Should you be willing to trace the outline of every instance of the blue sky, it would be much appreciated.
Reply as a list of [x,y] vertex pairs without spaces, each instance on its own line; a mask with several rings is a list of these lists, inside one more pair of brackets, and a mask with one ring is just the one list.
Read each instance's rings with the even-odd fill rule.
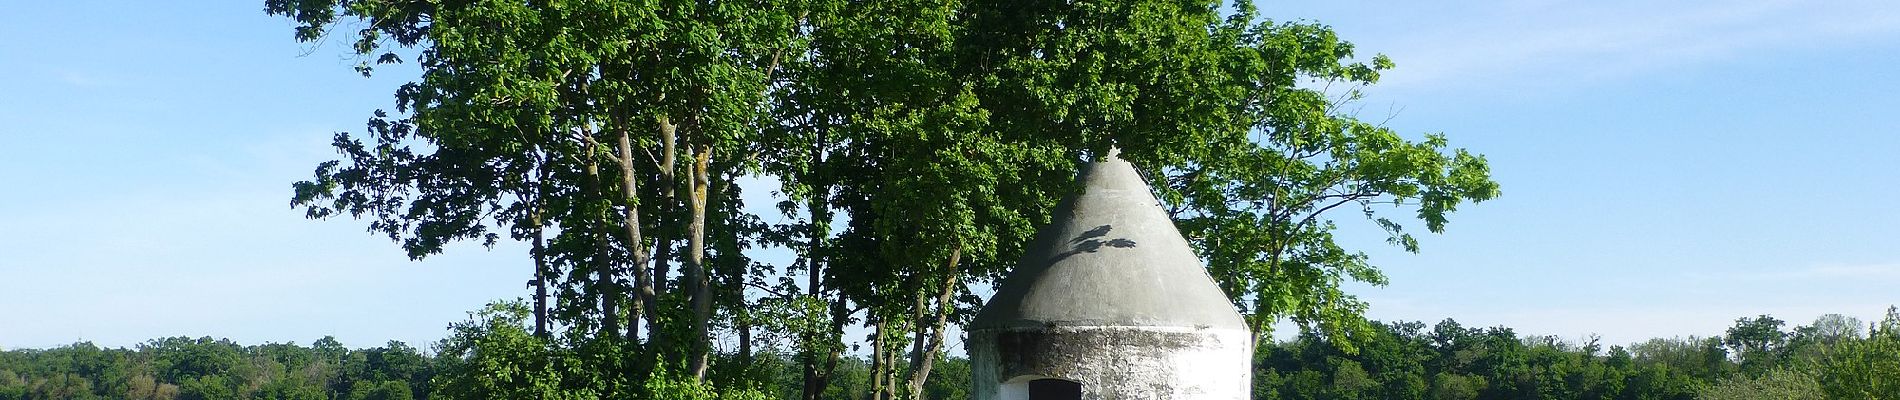
[[[1393,278],[1390,286],[1351,289],[1372,303],[1371,318],[1435,321],[1449,316],[1475,326],[1506,325],[1524,333],[1579,338],[1595,332],[1614,345],[1659,336],[1718,334],[1738,317],[1767,313],[1798,324],[1830,312],[1872,319],[1900,299],[1900,215],[1889,203],[1900,194],[1900,97],[1900,5],[1878,2],[1722,1],[1680,5],[1650,2],[1427,2],[1262,0],[1262,8],[1275,19],[1311,19],[1332,25],[1364,54],[1387,53],[1399,65],[1357,105],[1360,115],[1409,133],[1444,132],[1455,145],[1488,155],[1505,196],[1456,213],[1445,235],[1424,235],[1418,256],[1387,247],[1352,215],[1339,215],[1349,245],[1365,250]],[[334,131],[358,131],[372,109],[390,107],[390,91],[409,76],[398,67],[364,80],[337,43],[314,47],[293,42],[288,21],[263,15],[257,2],[142,3],[76,1],[14,6],[0,19],[0,151],[0,348],[45,347],[85,340],[112,347],[172,335],[228,337],[245,343],[309,341],[332,334],[350,346],[374,346],[392,338],[420,345],[444,336],[445,327],[490,300],[522,296],[527,269],[522,246],[462,246],[422,262],[408,262],[397,247],[349,220],[308,221],[288,206],[288,185],[333,156],[326,144]]]

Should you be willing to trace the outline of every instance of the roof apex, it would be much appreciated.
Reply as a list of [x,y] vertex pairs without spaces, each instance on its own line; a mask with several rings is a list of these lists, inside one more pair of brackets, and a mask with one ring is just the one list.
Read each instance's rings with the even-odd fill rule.
[[1247,329],[1227,296],[1218,287],[1134,167],[1118,157],[1119,151],[1112,148],[1104,157],[1083,167],[1078,176],[1081,190],[1068,196],[1055,209],[1051,223],[1041,228],[1017,265],[1001,282],[994,295],[969,326],[970,330],[1062,326],[1139,326]]

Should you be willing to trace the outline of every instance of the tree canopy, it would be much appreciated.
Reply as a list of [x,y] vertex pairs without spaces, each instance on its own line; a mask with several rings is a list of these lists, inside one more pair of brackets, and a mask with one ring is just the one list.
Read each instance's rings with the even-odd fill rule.
[[[593,379],[562,378],[554,385],[612,396],[636,391],[657,375],[743,385],[762,351],[788,350],[803,370],[802,399],[820,398],[837,376],[850,325],[867,329],[873,398],[917,397],[939,359],[949,327],[966,321],[981,302],[970,290],[1002,276],[1058,199],[1072,190],[1075,167],[1116,147],[1139,167],[1257,334],[1288,318],[1329,338],[1368,333],[1362,302],[1340,288],[1347,279],[1383,285],[1385,278],[1365,256],[1334,241],[1335,215],[1362,216],[1407,251],[1419,250],[1406,220],[1438,233],[1459,205],[1499,195],[1484,158],[1454,147],[1440,134],[1407,135],[1342,110],[1394,63],[1382,56],[1363,58],[1324,24],[1268,21],[1248,2],[981,0],[943,2],[807,0],[703,1],[570,1],[266,0],[265,12],[295,21],[294,38],[308,43],[346,36],[364,74],[405,64],[421,70],[420,78],[396,90],[394,112],[376,110],[363,131],[338,133],[333,144],[343,159],[320,164],[311,180],[295,183],[292,203],[313,218],[346,216],[367,220],[369,230],[398,241],[412,259],[440,253],[448,242],[518,240],[532,243],[531,337],[551,348],[581,351]],[[741,193],[774,189],[781,218],[756,215]],[[790,249],[790,262],[753,258],[765,248]],[[716,343],[737,342],[726,360]]]

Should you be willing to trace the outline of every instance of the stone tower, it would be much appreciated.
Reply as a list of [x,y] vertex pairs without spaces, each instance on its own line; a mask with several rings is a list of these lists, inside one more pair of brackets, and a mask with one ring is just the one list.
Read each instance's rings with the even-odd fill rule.
[[968,327],[974,397],[979,400],[1068,399],[1204,399],[1241,400],[1250,397],[1252,336],[1238,313],[1210,276],[1134,168],[1112,153],[1084,167],[1078,178],[1084,189],[1060,202],[1049,225],[1041,229],[1019,263]]

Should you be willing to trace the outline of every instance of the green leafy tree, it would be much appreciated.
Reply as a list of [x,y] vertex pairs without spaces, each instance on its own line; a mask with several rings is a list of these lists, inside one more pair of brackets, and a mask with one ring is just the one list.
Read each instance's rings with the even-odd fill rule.
[[572,363],[561,353],[554,352],[544,340],[532,334],[526,326],[531,312],[520,303],[494,303],[479,312],[470,313],[471,319],[451,326],[451,336],[440,343],[435,361],[441,370],[440,378],[433,381],[431,392],[438,397],[457,399],[502,398],[538,398],[547,399],[588,398],[598,395],[587,388],[565,388],[561,362]]
[[1042,135],[1098,154],[1113,144],[1123,150],[1124,157],[1140,165],[1224,289],[1247,314],[1255,331],[1265,333],[1274,322],[1288,317],[1333,336],[1369,332],[1360,315],[1365,305],[1339,288],[1346,279],[1382,284],[1385,279],[1363,254],[1341,247],[1333,238],[1333,210],[1353,210],[1391,234],[1391,243],[1415,252],[1418,243],[1388,212],[1407,209],[1432,232],[1442,231],[1450,213],[1464,202],[1491,199],[1500,192],[1483,157],[1448,148],[1446,137],[1434,134],[1413,141],[1390,129],[1341,113],[1339,105],[1358,97],[1357,87],[1373,83],[1393,64],[1383,56],[1355,62],[1354,47],[1320,24],[1262,21],[1251,2],[1236,2],[1231,12],[1220,12],[1209,2],[1124,1],[1120,2],[1003,1],[972,3],[967,65],[978,70],[976,91],[999,131]]
[[1727,351],[1722,346],[1722,339],[1714,337],[1705,338],[1691,336],[1684,338],[1657,338],[1634,344],[1630,350],[1637,363],[1665,366],[1671,370],[1687,374],[1703,380],[1714,380],[1725,376],[1733,369],[1729,362]]
[[[1392,64],[1381,56],[1362,61],[1324,25],[1265,21],[1247,1],[1223,12],[1215,2],[1117,1],[862,2],[813,0],[728,3],[691,0],[443,3],[406,0],[266,0],[266,12],[294,19],[297,40],[314,41],[356,21],[364,27],[348,34],[365,74],[387,64],[413,63],[422,77],[396,91],[395,113],[376,112],[362,133],[338,133],[334,145],[343,158],[320,165],[311,180],[295,184],[293,202],[313,218],[358,217],[420,259],[463,239],[492,244],[503,237],[531,242],[534,337],[600,372],[563,387],[591,387],[610,397],[638,391],[657,367],[679,364],[695,383],[714,376],[749,380],[753,373],[714,373],[713,335],[729,331],[740,338],[733,369],[753,369],[755,328],[785,328],[796,340],[803,399],[819,399],[845,365],[843,332],[852,324],[872,330],[864,388],[875,398],[922,397],[951,328],[969,317],[980,301],[968,287],[1000,277],[1056,200],[1071,191],[1074,166],[1117,149],[1141,167],[1218,279],[1260,334],[1285,317],[1337,338],[1372,332],[1358,316],[1365,305],[1339,288],[1347,280],[1384,283],[1366,257],[1333,242],[1331,212],[1357,209],[1407,251],[1418,245],[1390,212],[1410,213],[1436,233],[1459,204],[1498,195],[1483,158],[1450,147],[1442,135],[1409,137],[1338,111]],[[735,180],[760,175],[780,181],[787,202],[779,208],[803,220],[773,227],[744,212]],[[754,263],[744,253],[755,246],[783,246],[800,254],[788,267]],[[1415,375],[1393,384],[1393,392],[1419,393],[1426,379]],[[1334,82],[1346,92],[1329,92],[1307,82]],[[358,387],[353,380],[333,382],[333,393]]]
[[1432,383],[1430,398],[1437,400],[1469,400],[1476,399],[1486,386],[1483,377],[1469,376],[1446,372],[1441,372],[1433,378]]
[[1865,339],[1849,339],[1840,341],[1824,350],[1822,355],[1813,365],[1818,371],[1819,387],[1831,398],[1891,399],[1900,393],[1900,312],[1891,306],[1883,320],[1875,324]]
[[213,374],[187,378],[180,384],[179,400],[237,400],[243,398],[236,388],[236,384],[224,375]]
[[27,392],[26,381],[17,374],[10,370],[0,369],[0,399],[13,400],[24,399]]
[[[978,304],[965,285],[973,277],[994,277],[1013,264],[1035,223],[1043,220],[1058,191],[1071,180],[1076,151],[1037,136],[991,130],[988,116],[956,65],[958,44],[965,28],[957,24],[961,2],[818,2],[807,20],[812,28],[805,56],[787,60],[788,87],[778,99],[781,125],[774,129],[768,170],[778,174],[794,206],[802,205],[809,217],[786,246],[802,250],[800,266],[808,277],[802,297],[825,304],[807,319],[829,319],[831,326],[809,331],[801,353],[807,377],[801,399],[820,396],[837,364],[839,335],[851,308],[865,308],[864,324],[872,328],[871,383],[874,397],[920,396],[941,352],[949,326],[968,317]],[[848,224],[835,230],[830,225],[832,215],[849,216]],[[795,282],[783,282],[781,293],[798,292]]]
[[1751,377],[1740,376],[1718,382],[1704,390],[1698,398],[1708,400],[1770,400],[1816,400],[1843,397],[1831,397],[1824,393],[1812,372],[1781,368],[1777,368],[1765,372],[1761,376]]
[[1788,334],[1780,330],[1785,322],[1767,315],[1751,318],[1739,318],[1735,325],[1729,328],[1721,342],[1738,361],[1744,373],[1753,374],[1763,373],[1782,362],[1787,355]]
[[373,383],[366,381],[358,381],[353,387],[346,399],[351,400],[411,400],[413,396],[406,382],[398,381],[385,381]]
[[[652,329],[650,338],[669,337],[679,341],[648,347],[689,362],[696,380],[706,375],[715,297],[731,290],[714,286],[741,282],[715,280],[706,230],[723,219],[714,178],[745,168],[776,55],[794,30],[786,4],[736,4],[677,1],[655,4],[600,2],[442,4],[406,1],[268,0],[266,11],[296,19],[299,40],[318,40],[341,20],[363,20],[375,28],[357,31],[355,52],[382,65],[405,60],[389,48],[415,48],[422,79],[397,90],[397,116],[378,112],[364,135],[339,134],[336,145],[348,160],[321,165],[315,179],[297,184],[295,203],[306,207],[313,218],[346,215],[371,219],[371,229],[401,241],[413,258],[434,254],[450,241],[476,239],[491,244],[499,238],[489,225],[507,227],[512,237],[534,243],[537,334],[547,329],[543,292],[551,285],[558,291],[555,314],[600,341],[626,336],[638,340],[641,319]],[[670,263],[678,260],[682,274],[677,285],[668,285]],[[667,286],[679,288],[681,304],[665,299]],[[664,153],[649,164],[634,156]],[[663,226],[640,219],[642,215],[658,216]],[[683,305],[682,309],[658,310],[662,303]],[[674,162],[681,152],[688,162]]]

